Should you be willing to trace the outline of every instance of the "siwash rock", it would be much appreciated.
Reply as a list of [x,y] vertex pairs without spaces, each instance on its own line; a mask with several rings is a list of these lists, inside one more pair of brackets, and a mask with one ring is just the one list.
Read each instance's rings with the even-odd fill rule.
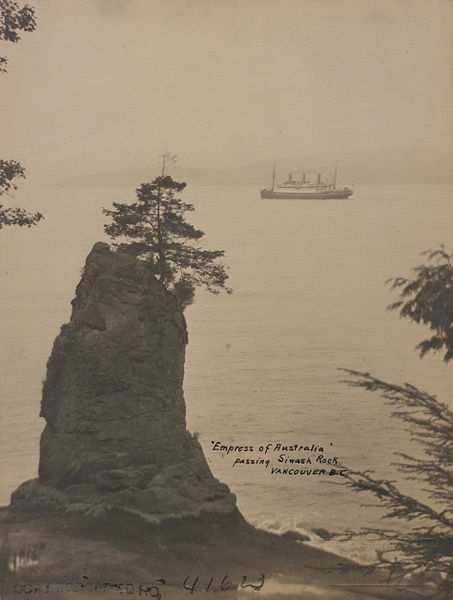
[[[44,384],[41,412],[46,421],[40,444],[39,483],[67,494],[64,503],[99,502],[144,514],[148,520],[160,520],[166,516],[198,515],[200,511],[227,513],[235,510],[235,498],[226,486],[214,478],[207,464],[201,446],[186,429],[185,406],[182,390],[187,333],[185,321],[176,299],[154,276],[146,264],[125,253],[112,252],[107,244],[98,242],[87,258],[81,281],[77,288],[70,322],[62,327],[53,347]],[[24,484],[12,497],[17,503],[25,496],[30,500],[29,487],[33,486],[33,493],[41,495],[37,482]]]

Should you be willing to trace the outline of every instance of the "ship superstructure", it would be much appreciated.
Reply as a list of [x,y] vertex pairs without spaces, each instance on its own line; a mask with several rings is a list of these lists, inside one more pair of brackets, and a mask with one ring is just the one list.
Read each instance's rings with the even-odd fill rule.
[[275,165],[273,171],[272,186],[261,190],[260,194],[261,198],[282,199],[344,199],[349,198],[353,193],[353,189],[346,187],[338,188],[336,184],[337,180],[337,162],[335,169],[334,179],[332,183],[323,182],[321,173],[317,173],[315,181],[310,181],[305,171],[293,171],[289,173],[286,181],[276,184],[275,181]]

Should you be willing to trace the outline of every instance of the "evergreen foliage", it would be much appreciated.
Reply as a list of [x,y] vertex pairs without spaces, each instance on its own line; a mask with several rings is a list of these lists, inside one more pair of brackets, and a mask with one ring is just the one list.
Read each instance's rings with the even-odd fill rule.
[[448,362],[453,356],[453,267],[452,263],[453,255],[446,252],[443,246],[437,250],[422,253],[428,256],[428,264],[424,264],[415,268],[416,277],[412,280],[401,277],[390,280],[392,284],[392,289],[401,288],[400,296],[401,300],[389,305],[388,310],[398,310],[401,317],[408,318],[418,324],[425,324],[434,332],[433,336],[417,345],[421,358],[429,351],[438,351],[445,349],[444,361]]
[[368,492],[374,495],[386,510],[384,518],[405,520],[413,525],[399,529],[363,527],[359,532],[346,532],[342,539],[350,539],[358,537],[370,537],[386,541],[385,549],[377,552],[377,558],[372,567],[386,571],[389,577],[402,579],[410,575],[424,575],[437,581],[436,599],[451,599],[453,595],[453,413],[446,404],[439,402],[435,397],[408,384],[401,386],[384,382],[366,373],[344,369],[352,378],[345,382],[352,386],[380,392],[386,403],[394,408],[392,415],[405,423],[413,441],[421,445],[424,458],[418,458],[406,453],[397,453],[401,460],[395,464],[406,480],[414,480],[423,484],[424,501],[400,492],[394,481],[374,478],[370,472],[349,472],[345,484],[358,493]]
[[217,260],[224,256],[224,250],[205,250],[195,243],[204,236],[204,232],[196,228],[186,221],[185,214],[194,211],[193,205],[182,201],[178,195],[186,187],[186,183],[179,183],[164,173],[165,161],[164,156],[162,174],[150,183],[143,183],[136,191],[137,200],[133,204],[113,203],[113,210],[103,209],[104,213],[113,221],[105,226],[106,233],[114,240],[124,240],[113,244],[120,250],[125,251],[149,263],[151,268],[161,282],[177,296],[183,308],[193,302],[195,287],[204,286],[210,293],[217,294],[222,290],[232,293],[226,284],[228,275],[223,264]]
[[[384,549],[377,551],[376,560],[370,567],[385,572],[389,579],[419,576],[436,585],[435,600],[451,600],[453,596],[453,411],[435,397],[409,384],[397,385],[380,380],[367,373],[343,369],[351,377],[345,382],[352,386],[380,393],[387,404],[393,407],[392,416],[403,421],[411,437],[421,450],[421,458],[405,453],[396,453],[400,460],[394,464],[405,480],[414,480],[424,485],[418,498],[403,493],[393,481],[374,477],[370,471],[348,472],[345,484],[358,493],[368,493],[374,495],[385,509],[384,518],[403,520],[411,524],[397,529],[363,527],[358,531],[349,531],[341,536],[344,541],[360,537],[372,537],[385,543]],[[401,288],[401,300],[388,306],[390,310],[400,309],[400,315],[418,323],[427,324],[436,334],[417,346],[422,357],[430,350],[447,349],[443,361],[447,362],[453,357],[453,278],[452,257],[442,247],[438,250],[424,252],[431,264],[415,267],[416,279],[397,278],[392,280],[392,288]]]

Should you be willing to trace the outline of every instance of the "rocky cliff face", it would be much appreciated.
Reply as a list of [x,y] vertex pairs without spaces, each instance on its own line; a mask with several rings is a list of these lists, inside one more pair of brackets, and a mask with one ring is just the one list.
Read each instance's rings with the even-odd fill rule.
[[[220,483],[211,474],[200,445],[186,430],[185,407],[182,388],[187,334],[185,321],[176,299],[152,274],[147,265],[126,254],[112,252],[107,244],[97,243],[88,256],[81,280],[77,288],[70,323],[63,326],[54,344],[44,385],[41,412],[47,423],[41,438],[39,473],[39,483],[67,496],[64,503],[101,502],[138,511],[151,520],[159,520],[166,516],[197,514],[201,511],[226,513],[235,509],[235,499],[226,485]],[[16,503],[31,495],[30,485],[37,491],[37,482],[18,489],[12,498]]]

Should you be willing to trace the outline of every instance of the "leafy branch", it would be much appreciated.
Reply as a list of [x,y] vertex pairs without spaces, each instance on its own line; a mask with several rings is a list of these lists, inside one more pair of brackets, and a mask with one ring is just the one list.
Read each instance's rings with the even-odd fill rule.
[[[0,41],[17,43],[20,39],[19,31],[30,32],[34,31],[36,27],[36,20],[34,8],[26,4],[21,7],[17,2],[10,0],[0,0]],[[8,60],[4,57],[0,57],[0,73],[7,71],[6,66]]]

